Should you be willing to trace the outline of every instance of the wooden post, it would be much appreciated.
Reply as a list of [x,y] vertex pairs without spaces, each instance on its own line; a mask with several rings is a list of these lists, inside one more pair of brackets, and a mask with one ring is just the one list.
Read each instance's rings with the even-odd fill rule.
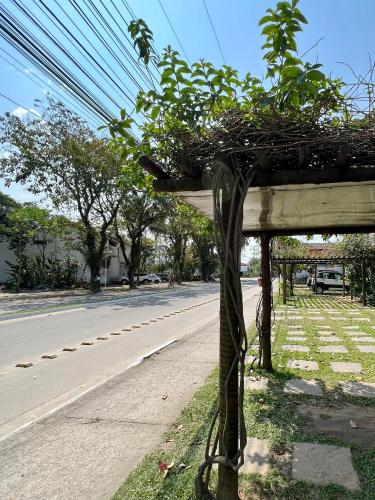
[[363,306],[365,306],[367,305],[366,288],[366,263],[364,259],[362,262],[362,302]]
[[314,269],[314,293],[317,294],[317,264],[315,264]]
[[287,300],[287,291],[286,272],[286,264],[285,259],[282,264],[282,279],[283,297],[283,304],[286,304]]
[[[238,426],[238,388],[239,384],[238,373],[238,361],[236,361],[236,352],[231,335],[231,328],[235,335],[239,335],[238,324],[238,319],[233,308],[227,313],[224,284],[224,277],[222,271],[220,281],[220,342],[219,357],[220,361],[219,374],[219,453],[224,456],[226,451],[229,459],[235,456],[238,450],[239,431]],[[216,496],[216,500],[239,500],[238,489],[238,471],[219,463],[218,470],[218,482]],[[233,253],[235,249],[235,243],[233,239],[233,229],[229,223],[232,193],[230,187],[224,187],[222,191],[222,224],[230,246],[229,251]],[[226,271],[226,279],[232,283],[236,278],[229,267]]]
[[345,287],[345,264],[343,264],[343,286],[342,295],[344,298],[346,294]]
[[261,364],[262,368],[268,371],[272,371],[271,334],[271,319],[272,289],[270,265],[270,238],[268,234],[261,234],[261,263],[262,285],[262,297],[263,301],[262,322],[262,357]]

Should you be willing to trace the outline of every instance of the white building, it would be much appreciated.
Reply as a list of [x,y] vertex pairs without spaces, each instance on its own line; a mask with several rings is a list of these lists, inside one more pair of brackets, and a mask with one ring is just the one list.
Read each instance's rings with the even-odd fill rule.
[[[90,279],[90,271],[85,262],[85,258],[79,250],[68,248],[61,239],[54,238],[47,241],[36,240],[31,244],[26,247],[25,254],[30,257],[44,253],[46,259],[51,256],[62,258],[70,256],[75,259],[80,263],[78,274],[78,278],[87,281]],[[111,283],[118,283],[120,276],[127,274],[127,266],[119,244],[112,240],[108,239],[106,245],[100,273],[101,277],[101,282],[103,285]],[[5,283],[10,279],[8,262],[16,264],[16,256],[13,250],[9,248],[9,242],[4,238],[0,240],[0,283]]]

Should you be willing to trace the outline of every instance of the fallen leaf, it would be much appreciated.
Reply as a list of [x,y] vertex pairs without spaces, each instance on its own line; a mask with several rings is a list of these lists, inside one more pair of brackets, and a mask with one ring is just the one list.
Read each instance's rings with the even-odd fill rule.
[[182,463],[180,464],[179,465],[180,470],[181,469],[185,469],[186,468],[186,464]]
[[353,420],[351,420],[350,419],[349,424],[352,428],[358,428],[358,424]]
[[168,467],[166,463],[159,463],[159,470],[161,473],[165,473],[165,471],[168,471]]
[[178,431],[182,431],[184,427],[183,424],[180,424],[177,428]]
[[165,393],[162,397],[163,400],[167,399],[168,395],[166,394]]
[[173,468],[174,464],[174,462],[172,462],[168,465],[167,466],[168,471],[169,470]]

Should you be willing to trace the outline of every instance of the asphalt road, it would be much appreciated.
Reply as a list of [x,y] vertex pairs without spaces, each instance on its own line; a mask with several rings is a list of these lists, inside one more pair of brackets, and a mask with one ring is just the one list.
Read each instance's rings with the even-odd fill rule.
[[[157,350],[162,346],[193,332],[216,317],[218,313],[218,283],[189,286],[139,293],[133,295],[96,297],[92,299],[65,298],[61,303],[53,299],[35,303],[2,305],[0,317],[0,439],[73,400],[139,361],[148,353]],[[256,288],[254,280],[243,280],[244,297],[254,294]],[[30,368],[16,368],[16,363],[34,363]],[[53,359],[42,359],[42,355],[58,355]],[[63,351],[67,347],[77,349],[71,352]],[[93,344],[81,345],[82,341]],[[115,331],[121,335],[110,335]]]

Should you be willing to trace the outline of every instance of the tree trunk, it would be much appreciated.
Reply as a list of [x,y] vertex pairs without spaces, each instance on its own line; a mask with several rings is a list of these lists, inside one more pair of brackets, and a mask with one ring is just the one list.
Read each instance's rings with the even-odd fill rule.
[[[222,271],[220,281],[220,377],[219,404],[219,451],[220,455],[225,455],[225,448],[230,459],[237,453],[239,436],[238,409],[238,360],[235,365],[229,377],[230,370],[236,357],[236,352],[231,338],[230,325],[231,325],[234,333],[239,335],[238,324],[238,319],[233,309],[229,311],[229,316],[225,305],[225,296],[223,270]],[[216,500],[238,500],[238,471],[235,471],[229,467],[219,464],[218,469],[218,482]],[[227,196],[227,200],[223,200],[222,205],[222,217],[225,234],[228,234],[231,230],[228,223],[231,202],[231,198]],[[233,277],[232,273],[228,268],[226,277],[229,281],[233,281]],[[233,253],[235,247],[233,239],[230,239],[230,249]],[[224,386],[229,375],[227,387]],[[226,423],[226,433],[224,433],[224,427]]]
[[271,320],[272,298],[272,289],[270,267],[270,238],[268,234],[261,234],[261,264],[262,286],[263,311],[262,320],[262,354],[261,367],[267,371],[272,371],[271,335]]
[[105,245],[106,239],[105,233],[101,232],[100,235],[100,240],[97,248],[96,242],[97,236],[94,229],[90,227],[86,227],[86,237],[85,241],[87,250],[87,264],[90,270],[90,290],[94,293],[98,292],[96,279],[100,272],[101,262]]

